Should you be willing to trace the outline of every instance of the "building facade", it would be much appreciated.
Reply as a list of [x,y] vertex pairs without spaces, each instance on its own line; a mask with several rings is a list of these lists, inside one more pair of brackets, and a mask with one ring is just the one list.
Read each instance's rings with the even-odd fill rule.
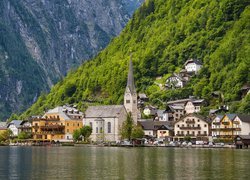
[[85,115],[83,119],[83,123],[92,127],[92,133],[90,137],[92,141],[116,141],[120,140],[120,127],[121,129],[123,123],[126,119],[127,117],[127,113],[125,107],[122,105],[111,105],[107,106],[91,106],[86,110]]
[[189,137],[194,140],[203,139],[207,139],[210,133],[209,124],[209,123],[205,118],[205,117],[195,114],[189,114],[179,119],[181,120],[176,121],[174,125],[174,129],[175,139],[178,140],[183,140],[186,138],[184,137]]

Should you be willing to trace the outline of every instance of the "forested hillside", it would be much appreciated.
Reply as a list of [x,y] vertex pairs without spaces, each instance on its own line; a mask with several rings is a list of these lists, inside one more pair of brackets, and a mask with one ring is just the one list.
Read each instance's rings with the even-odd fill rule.
[[[250,82],[250,2],[247,0],[224,0],[220,1],[214,0],[209,1],[205,0],[147,0],[141,8],[137,10],[132,19],[123,31],[117,38],[113,39],[109,46],[93,59],[85,63],[77,70],[68,74],[66,78],[54,86],[48,95],[42,95],[35,104],[21,116],[24,117],[41,113],[46,109],[62,104],[69,103],[78,104],[80,108],[84,108],[86,102],[90,102],[108,104],[117,104],[122,103],[124,90],[126,85],[126,79],[128,67],[129,54],[133,51],[133,59],[137,91],[144,92],[150,97],[152,103],[163,107],[162,102],[172,99],[183,98],[192,95],[198,96],[208,100],[211,107],[218,105],[218,101],[211,98],[211,93],[215,91],[219,91],[223,93],[226,101],[237,112],[250,112],[249,94],[242,101],[240,95],[240,90],[243,85]],[[155,83],[156,77],[162,76],[162,83],[171,73],[180,71],[185,61],[190,58],[197,58],[203,62],[203,67],[199,74],[192,79],[192,80],[185,88],[176,90],[161,90]]]

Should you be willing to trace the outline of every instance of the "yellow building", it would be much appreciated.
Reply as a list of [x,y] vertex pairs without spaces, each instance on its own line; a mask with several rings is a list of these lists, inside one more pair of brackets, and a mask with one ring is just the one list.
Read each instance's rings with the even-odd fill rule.
[[33,137],[35,140],[66,141],[73,141],[73,134],[74,130],[79,129],[83,127],[82,119],[83,117],[83,113],[79,111],[75,108],[73,107],[63,106],[59,106],[45,113],[43,117],[39,118],[34,118],[32,122],[32,129]]
[[231,138],[235,135],[235,131],[239,129],[234,127],[233,119],[236,117],[236,114],[225,114],[225,115],[221,117],[217,117],[213,120],[212,125],[212,136],[220,138]]
[[170,128],[170,127],[166,125],[162,125],[161,127],[157,129],[157,138],[160,139],[164,139],[168,138],[173,137],[174,132],[173,134],[173,128]]

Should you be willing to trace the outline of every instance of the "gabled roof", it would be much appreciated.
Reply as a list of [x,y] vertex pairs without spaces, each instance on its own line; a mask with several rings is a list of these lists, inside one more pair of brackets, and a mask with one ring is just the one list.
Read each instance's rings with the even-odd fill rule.
[[137,122],[139,123],[137,124],[140,124],[142,126],[143,130],[156,130],[163,125],[165,125],[169,127],[170,127],[170,123],[166,121],[161,121],[145,120],[141,120]]
[[186,61],[184,65],[186,66],[186,65],[190,63],[194,63],[198,65],[203,65],[201,64],[203,63],[198,60],[194,59],[190,59]]
[[172,101],[168,101],[167,104],[184,104],[191,99],[189,98],[185,99],[181,99]]
[[233,121],[232,120],[238,115],[234,114],[225,114],[222,119],[226,116],[230,119],[229,120]]
[[140,99],[148,99],[147,95],[144,93],[139,93],[138,95]]
[[66,106],[66,105],[64,106],[59,106],[53,109],[50,109],[47,113],[46,111],[45,115],[42,117],[45,118],[45,116],[52,114],[57,114],[61,117],[66,120],[71,120],[71,118],[69,117],[74,116],[83,116],[83,113],[76,109],[77,108]]
[[210,120],[203,116],[199,114],[193,113],[189,114],[187,114],[181,117],[179,120],[175,121],[175,124],[178,122],[183,120],[184,118],[189,117],[195,117],[199,118],[199,119],[204,121],[208,123],[210,123]]
[[8,125],[7,127],[10,127],[8,126],[13,125],[17,128],[19,128],[21,126],[22,120],[12,120]]
[[173,127],[169,127],[168,125],[162,125],[156,130],[173,130]]
[[87,118],[94,117],[98,117],[102,118],[109,117],[119,117],[120,113],[124,110],[126,111],[123,105],[109,105],[105,106],[92,106],[88,107],[88,108],[85,113],[85,117]]
[[173,110],[184,110],[184,106],[180,105],[169,105],[170,109]]
[[237,116],[241,121],[245,122],[249,122],[250,124],[250,115],[244,115],[240,114],[236,116],[235,116],[234,120]]

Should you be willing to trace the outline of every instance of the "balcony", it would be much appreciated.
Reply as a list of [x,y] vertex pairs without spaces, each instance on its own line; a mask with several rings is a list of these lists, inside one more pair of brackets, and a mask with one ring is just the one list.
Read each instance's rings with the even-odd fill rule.
[[197,136],[208,136],[208,134],[204,133],[206,134],[197,134]]
[[41,126],[39,127],[43,130],[48,130],[59,129],[63,129],[66,127],[62,125],[47,125],[45,126]]
[[193,120],[187,120],[186,123],[189,124],[195,124],[195,121]]
[[202,128],[200,127],[179,127],[180,129],[185,130],[200,130]]
[[213,128],[210,130],[215,131],[241,131],[241,128]]
[[223,125],[229,125],[231,123],[227,122],[222,122]]
[[214,125],[220,125],[220,122],[213,122]]
[[62,131],[44,131],[40,132],[34,132],[31,134],[36,135],[47,135],[49,134],[54,135],[63,134],[66,132]]
[[233,121],[233,124],[237,124],[237,125],[241,123],[238,121]]

